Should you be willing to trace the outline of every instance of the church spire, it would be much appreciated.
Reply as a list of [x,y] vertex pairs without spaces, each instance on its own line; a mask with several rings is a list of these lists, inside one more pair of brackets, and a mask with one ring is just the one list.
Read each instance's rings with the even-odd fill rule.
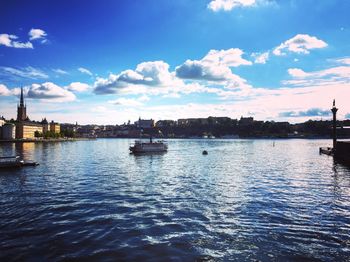
[[20,106],[23,107],[24,107],[24,103],[23,92],[23,87],[21,87],[21,91],[20,102]]
[[17,109],[17,121],[23,121],[27,120],[26,107],[24,103],[23,87],[21,87],[21,90],[20,103]]

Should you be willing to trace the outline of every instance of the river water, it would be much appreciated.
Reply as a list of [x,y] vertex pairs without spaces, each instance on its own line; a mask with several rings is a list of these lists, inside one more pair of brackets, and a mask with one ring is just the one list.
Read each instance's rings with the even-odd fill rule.
[[[33,261],[58,261],[68,259],[108,261],[124,260],[141,261],[192,261],[196,260],[223,261],[302,261],[306,260],[345,261],[350,258],[350,169],[333,161],[332,157],[318,154],[318,147],[331,145],[329,140],[181,140],[168,140],[169,150],[166,154],[133,156],[128,153],[128,146],[133,141],[125,139],[100,139],[92,141],[49,143],[0,144],[0,155],[20,155],[25,159],[31,159],[39,162],[41,166],[10,170],[0,171],[0,261],[22,260]],[[202,155],[202,150],[207,150],[209,155]]]

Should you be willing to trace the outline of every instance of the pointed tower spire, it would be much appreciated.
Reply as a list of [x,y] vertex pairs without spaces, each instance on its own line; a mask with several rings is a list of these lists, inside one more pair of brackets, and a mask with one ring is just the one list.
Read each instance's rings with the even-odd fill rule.
[[17,121],[25,121],[27,118],[26,112],[26,108],[24,103],[23,88],[22,86],[21,89],[20,103],[17,109]]
[[20,106],[24,107],[24,103],[23,92],[23,87],[21,87],[21,91],[20,102]]

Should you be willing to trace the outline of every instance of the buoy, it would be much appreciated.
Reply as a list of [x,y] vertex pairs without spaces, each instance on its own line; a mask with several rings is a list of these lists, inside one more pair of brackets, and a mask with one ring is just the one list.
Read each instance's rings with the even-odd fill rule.
[[208,155],[208,153],[205,149],[202,153],[204,155]]

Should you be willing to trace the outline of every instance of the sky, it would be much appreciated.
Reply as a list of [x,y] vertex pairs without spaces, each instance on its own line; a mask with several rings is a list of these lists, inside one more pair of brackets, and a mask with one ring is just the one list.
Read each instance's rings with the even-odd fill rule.
[[330,119],[332,102],[336,100],[339,119],[350,118],[350,0],[173,0],[111,0],[97,1],[67,0],[35,1],[1,0],[0,5],[0,112],[6,119],[15,118],[20,90],[23,86],[29,119],[36,120],[46,119],[66,123],[95,124],[121,124],[130,120],[135,121],[139,118],[157,120],[216,116],[236,118],[251,116],[258,120],[300,122],[312,119]]

